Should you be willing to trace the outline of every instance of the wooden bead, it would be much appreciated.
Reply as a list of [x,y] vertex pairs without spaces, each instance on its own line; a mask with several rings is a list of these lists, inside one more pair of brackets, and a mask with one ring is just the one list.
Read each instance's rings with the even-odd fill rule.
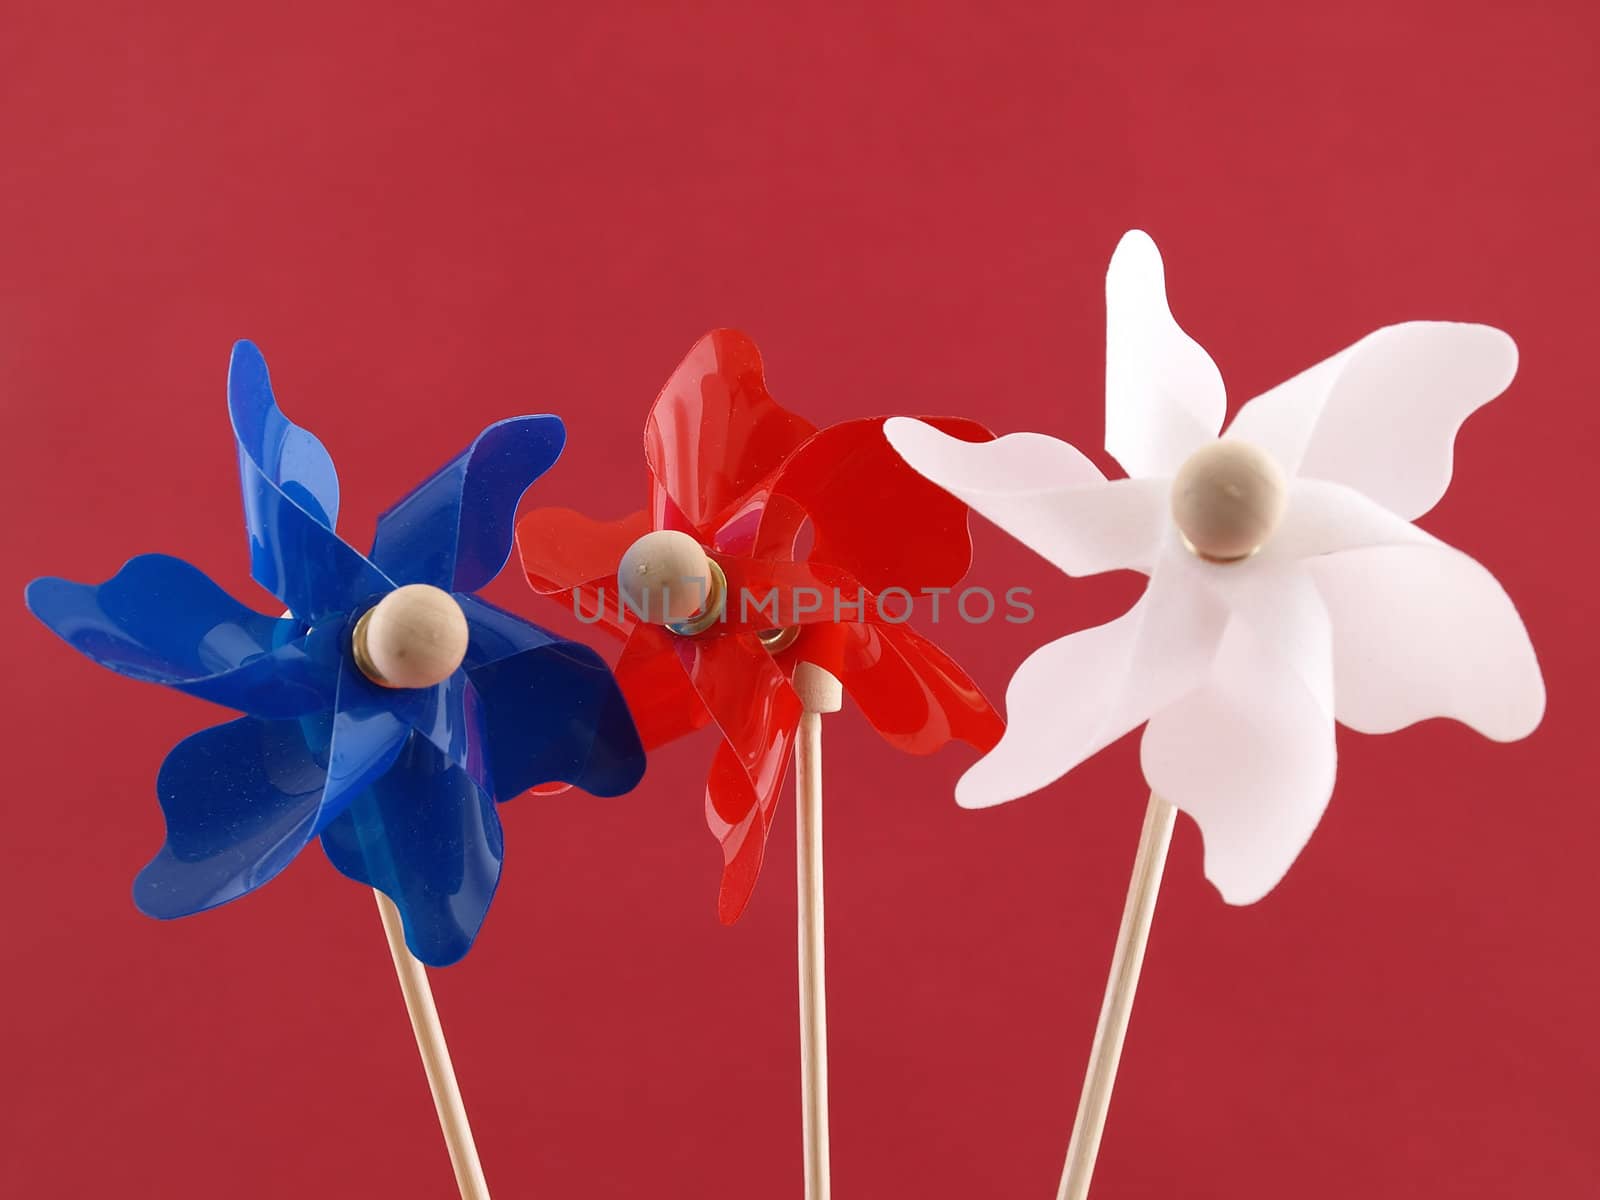
[[792,686],[799,697],[804,711],[808,713],[830,713],[839,711],[842,707],[843,689],[841,681],[825,669],[810,662],[802,662],[797,665],[792,678]]
[[714,574],[706,552],[693,537],[679,531],[656,530],[638,539],[624,554],[618,567],[618,587],[621,599],[628,613],[650,623],[663,624],[684,622],[701,612],[713,596]]
[[353,634],[353,650],[357,664],[371,681],[390,688],[426,688],[444,682],[460,667],[468,647],[469,634],[466,618],[451,594],[430,585],[414,584],[397,588],[361,617]]
[[1282,472],[1270,455],[1251,444],[1233,440],[1217,440],[1196,451],[1180,468],[1172,483],[1171,515],[1191,550],[1201,557],[1214,562],[1231,562],[1250,557],[1268,540],[1281,521],[1287,504],[1287,485]]

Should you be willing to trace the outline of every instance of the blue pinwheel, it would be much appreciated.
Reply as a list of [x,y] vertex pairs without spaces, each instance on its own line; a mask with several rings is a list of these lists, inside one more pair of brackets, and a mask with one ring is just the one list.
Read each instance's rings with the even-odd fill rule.
[[[233,600],[198,569],[174,557],[142,554],[98,587],[45,577],[29,584],[25,600],[35,615],[73,648],[116,672],[202,697],[247,715],[185,738],[167,755],[156,784],[168,831],[163,848],[135,879],[134,900],[143,912],[162,919],[194,914],[242,896],[273,878],[315,837],[338,871],[391,897],[402,915],[407,945],[418,959],[436,967],[455,962],[470,949],[498,883],[504,851],[496,804],[542,784],[568,784],[602,797],[626,793],[643,775],[644,755],[627,708],[603,659],[474,596],[502,569],[510,552],[516,506],[525,490],[553,464],[564,445],[564,426],[555,415],[520,416],[488,426],[469,447],[380,517],[371,554],[364,556],[334,533],[340,493],[334,464],[318,438],[286,419],[273,398],[265,362],[254,345],[242,341],[234,347],[228,378],[229,410],[237,443],[253,578],[288,606],[281,619],[259,614]],[[454,656],[427,686],[398,686],[378,670],[362,642],[367,622],[401,596],[422,593],[464,630]]]

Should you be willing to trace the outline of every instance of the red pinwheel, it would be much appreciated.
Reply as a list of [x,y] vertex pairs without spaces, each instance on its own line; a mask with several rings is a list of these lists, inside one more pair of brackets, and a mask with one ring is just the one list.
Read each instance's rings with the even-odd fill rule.
[[[954,587],[972,559],[966,506],[907,469],[885,440],[882,418],[854,419],[820,430],[779,406],[768,393],[757,347],[742,333],[720,329],[701,338],[669,380],[646,418],[645,453],[650,472],[650,510],[605,523],[566,509],[537,509],[520,521],[517,544],[531,585],[625,640],[615,673],[648,750],[712,723],[723,735],[707,777],[706,818],[724,853],[718,915],[730,925],[743,912],[753,889],[802,710],[791,679],[800,663],[813,663],[836,676],[880,735],[900,749],[925,755],[956,739],[985,752],[999,740],[1004,723],[974,683],[943,651],[907,625],[912,595]],[[935,417],[929,423],[962,440],[989,440],[989,431],[971,420]],[[625,555],[635,587],[619,598],[615,580]],[[694,580],[695,594],[685,601],[685,580]]]

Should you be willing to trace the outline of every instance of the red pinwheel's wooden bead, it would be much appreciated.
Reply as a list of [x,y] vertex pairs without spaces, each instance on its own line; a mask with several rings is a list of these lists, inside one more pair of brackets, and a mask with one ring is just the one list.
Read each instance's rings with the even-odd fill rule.
[[1172,484],[1171,505],[1172,517],[1191,550],[1204,559],[1216,562],[1234,562],[1250,557],[1268,540],[1281,521],[1287,504],[1287,486],[1283,473],[1270,455],[1253,445],[1235,440],[1217,440],[1196,451],[1180,468]]
[[686,533],[669,530],[657,530],[638,538],[624,554],[618,567],[618,588],[621,599],[631,613],[646,621],[659,624],[673,624],[685,622],[708,609],[715,600],[717,575],[709,558],[698,542]]
[[425,688],[444,682],[460,667],[467,650],[469,635],[466,619],[458,603],[449,593],[430,585],[414,584],[396,588],[360,618],[353,635],[353,651],[357,664],[372,682],[390,688]]
[[843,698],[843,687],[841,681],[825,669],[810,662],[802,662],[797,665],[793,676],[792,684],[805,712],[822,714],[841,711]]

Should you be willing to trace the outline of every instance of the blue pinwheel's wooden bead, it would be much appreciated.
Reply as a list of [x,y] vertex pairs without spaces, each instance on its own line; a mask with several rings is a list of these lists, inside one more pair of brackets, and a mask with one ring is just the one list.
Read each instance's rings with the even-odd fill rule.
[[425,688],[441,684],[459,668],[468,648],[469,632],[465,616],[456,600],[447,592],[429,585],[413,584],[396,588],[360,618],[353,634],[353,654],[358,665],[372,682],[390,688]]
[[1264,545],[1281,522],[1287,503],[1287,481],[1274,459],[1261,449],[1244,442],[1223,439],[1208,443],[1183,463],[1172,482],[1171,516],[1192,552],[1212,562],[1233,562],[1249,558]]
[[677,626],[716,609],[721,575],[695,538],[679,531],[659,530],[643,535],[627,549],[619,564],[617,580],[620,597],[630,614],[650,623]]

